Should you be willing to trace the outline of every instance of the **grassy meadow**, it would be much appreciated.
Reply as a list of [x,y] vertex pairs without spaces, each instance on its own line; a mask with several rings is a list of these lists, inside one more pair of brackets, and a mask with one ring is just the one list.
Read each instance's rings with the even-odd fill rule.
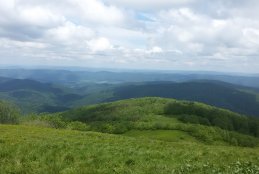
[[0,102],[0,174],[99,174],[123,173],[128,174],[155,174],[159,173],[166,174],[207,173],[254,174],[259,173],[259,128],[257,119],[248,117],[225,110],[213,107],[200,103],[159,98],[142,98],[140,99],[132,99],[77,108],[69,111],[52,114],[43,113],[20,116],[18,108],[5,102]]
[[142,138],[140,137],[130,137],[92,132],[85,132],[69,130],[62,130],[47,128],[17,125],[0,125],[0,173],[40,173],[46,173],[53,174],[60,173],[64,174],[81,173],[87,173],[91,174],[96,173],[140,173],[154,174],[161,173],[250,173],[252,174],[259,173],[259,148],[251,148],[228,146],[223,146],[205,145],[201,143],[191,141],[187,143],[183,140],[169,142]]

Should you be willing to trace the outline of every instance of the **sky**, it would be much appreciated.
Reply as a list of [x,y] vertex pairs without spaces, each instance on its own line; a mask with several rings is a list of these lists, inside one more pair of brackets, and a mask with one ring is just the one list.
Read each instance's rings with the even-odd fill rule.
[[236,72],[259,73],[259,0],[215,0],[211,1],[205,0],[0,0],[0,65],[16,65],[69,66],[111,68],[173,70],[190,70]]

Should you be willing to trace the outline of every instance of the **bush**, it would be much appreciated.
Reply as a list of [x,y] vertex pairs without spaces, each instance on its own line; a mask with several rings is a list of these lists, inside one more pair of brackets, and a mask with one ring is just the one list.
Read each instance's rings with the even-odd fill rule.
[[91,130],[107,133],[118,134],[122,134],[128,131],[132,128],[132,126],[130,122],[93,122],[95,123],[91,123]]
[[89,131],[90,130],[90,126],[85,123],[79,122],[80,121],[76,121],[68,123],[67,128],[73,130],[85,131]]
[[59,129],[66,129],[84,131],[88,131],[90,130],[90,126],[88,124],[78,121],[68,121],[62,117],[58,114],[47,114],[41,113],[43,114],[31,114],[24,117],[23,116],[22,123],[23,124],[34,126],[47,127]]
[[17,109],[18,108],[8,103],[0,101],[0,123],[5,124],[17,124],[19,121],[20,115],[20,111]]
[[67,127],[67,123],[61,116],[57,115],[51,115],[45,114],[47,115],[42,114],[39,119],[43,121],[44,121],[48,122],[51,127],[54,128],[58,129],[61,128],[65,128]]

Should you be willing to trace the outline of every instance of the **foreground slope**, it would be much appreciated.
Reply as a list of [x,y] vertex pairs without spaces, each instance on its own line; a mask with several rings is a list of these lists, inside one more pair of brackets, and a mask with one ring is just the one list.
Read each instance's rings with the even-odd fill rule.
[[150,174],[163,173],[259,173],[259,148],[245,148],[229,146],[210,146],[197,143],[177,143],[145,139],[131,138],[122,136],[90,132],[85,132],[34,127],[0,125],[0,173],[4,174],[7,173],[47,173],[51,174],[58,173],[108,173],[146,173]]

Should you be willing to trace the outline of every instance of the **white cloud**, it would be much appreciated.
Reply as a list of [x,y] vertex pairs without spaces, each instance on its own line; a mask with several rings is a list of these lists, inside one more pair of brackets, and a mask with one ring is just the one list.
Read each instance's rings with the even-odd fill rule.
[[116,25],[122,23],[124,20],[124,15],[122,11],[115,6],[111,5],[106,5],[102,2],[98,0],[68,0],[68,4],[75,8],[69,11],[72,11],[76,17],[82,18],[83,22],[91,22],[96,24],[107,25]]
[[130,8],[140,10],[157,10],[162,8],[166,8],[178,5],[183,5],[188,4],[193,2],[195,0],[106,0],[107,2],[121,6],[125,8]]
[[32,7],[26,7],[19,9],[17,15],[19,15],[19,17],[20,21],[26,23],[24,24],[40,27],[51,27],[59,25],[59,24],[64,22],[65,20],[63,16],[58,16],[60,15],[55,14],[49,10],[41,7],[35,6],[37,7],[30,8]]
[[243,31],[244,36],[247,40],[249,42],[252,44],[254,44],[258,46],[259,46],[259,29],[251,28],[245,28]]
[[57,14],[50,10],[46,8],[39,5],[35,6],[21,5],[19,1],[14,1],[12,0],[8,3],[0,1],[0,37],[10,38],[16,40],[29,40],[42,37],[44,34],[45,30],[58,26],[65,22],[65,18],[61,14]]
[[139,48],[143,49],[147,47],[148,43],[148,34],[140,30],[134,29],[130,29],[118,27],[101,27],[99,28],[98,29],[98,33],[103,36],[104,36],[113,42],[114,45],[120,47],[120,46],[129,48],[133,49],[135,48]]
[[44,7],[41,7],[40,4],[36,6],[31,6],[19,4],[22,2],[18,1],[11,0],[9,1],[1,1],[0,4],[0,23],[2,28],[4,25],[8,25],[8,26],[17,24],[18,25],[28,25],[36,27],[52,27],[58,25],[63,22],[64,22],[64,18],[61,14],[57,14],[49,9]]
[[[192,10],[184,8],[186,9],[172,9],[168,11],[164,11],[159,14],[158,25],[165,23],[167,24],[161,27],[160,28],[160,33],[156,36],[156,40],[164,47],[169,48],[174,48],[180,50],[184,53],[193,54],[191,55],[200,54],[205,54],[214,55],[218,49],[218,47],[224,47],[227,49],[238,48],[239,50],[243,50],[248,41],[249,35],[248,33],[255,35],[252,36],[255,40],[252,41],[250,35],[250,41],[255,43],[257,34],[256,33],[255,27],[259,25],[254,24],[255,21],[244,20],[241,18],[237,18],[215,19],[211,17],[195,13]],[[252,29],[247,30],[244,26],[251,26]]]
[[95,36],[95,32],[90,28],[85,27],[76,25],[70,22],[66,22],[64,25],[56,27],[51,29],[46,32],[46,35],[49,40],[54,40],[58,42],[64,43],[64,42],[68,44],[73,44],[81,42],[86,40]]
[[150,53],[162,53],[163,52],[162,48],[158,47],[159,46],[155,46],[153,47],[149,50],[147,51]]
[[108,50],[113,48],[113,47],[110,42],[107,38],[102,37],[100,38],[94,39],[87,42],[87,46],[89,47],[91,51],[95,52]]
[[187,66],[193,69],[217,70],[223,68],[244,71],[244,64],[251,71],[259,71],[255,68],[259,63],[259,1],[255,0],[244,1],[240,0],[231,0],[227,1],[221,0],[212,1],[202,0],[140,0],[66,0],[62,1],[56,0],[0,0],[0,59],[6,58],[5,62],[26,62],[23,60],[33,60],[27,62],[42,63],[48,58],[48,63],[56,64],[60,60],[64,60],[64,64],[70,64],[81,65],[80,61],[84,61],[87,65],[114,66],[118,65],[140,67],[181,69]]
[[21,41],[17,41],[6,39],[0,39],[0,45],[2,48],[9,49],[13,49],[15,47],[19,49],[25,48],[28,49],[42,49],[47,47],[47,45],[42,43],[32,42],[27,41],[23,42]]

